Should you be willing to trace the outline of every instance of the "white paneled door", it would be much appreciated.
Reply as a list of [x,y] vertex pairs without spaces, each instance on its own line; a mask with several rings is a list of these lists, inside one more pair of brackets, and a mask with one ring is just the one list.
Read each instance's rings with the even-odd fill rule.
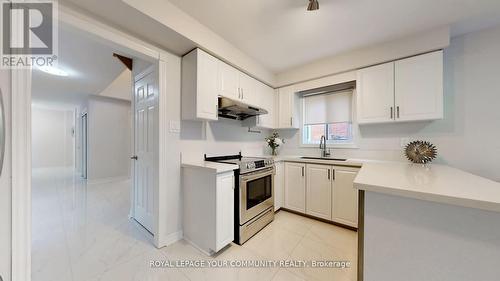
[[156,182],[156,168],[158,125],[158,93],[155,72],[151,72],[137,76],[135,82],[134,108],[135,132],[135,154],[132,158],[135,160],[134,167],[134,218],[138,222],[153,234],[154,208],[154,189]]

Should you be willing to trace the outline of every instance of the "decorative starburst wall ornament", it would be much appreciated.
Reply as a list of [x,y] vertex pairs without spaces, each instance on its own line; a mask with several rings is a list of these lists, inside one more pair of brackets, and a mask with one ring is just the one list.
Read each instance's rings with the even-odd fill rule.
[[409,160],[414,163],[425,164],[430,162],[437,157],[437,150],[434,145],[427,141],[413,141],[406,145],[405,150],[405,154],[408,159]]

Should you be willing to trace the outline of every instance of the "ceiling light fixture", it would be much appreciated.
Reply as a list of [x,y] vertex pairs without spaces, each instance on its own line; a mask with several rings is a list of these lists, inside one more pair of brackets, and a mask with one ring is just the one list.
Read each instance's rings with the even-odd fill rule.
[[37,68],[39,69],[39,70],[46,73],[57,76],[62,76],[64,77],[69,75],[67,72],[61,69],[51,66],[41,66]]
[[309,0],[309,3],[307,9],[309,11],[314,11],[319,9],[319,2],[316,0]]

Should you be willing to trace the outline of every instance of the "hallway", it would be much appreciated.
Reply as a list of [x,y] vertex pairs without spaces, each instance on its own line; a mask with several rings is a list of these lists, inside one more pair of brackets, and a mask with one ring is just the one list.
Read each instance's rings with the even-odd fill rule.
[[114,266],[154,248],[153,244],[149,241],[150,234],[134,221],[128,218],[130,206],[130,180],[126,181],[98,184],[88,184],[77,175],[70,168],[46,168],[33,170],[32,197],[32,220],[33,224],[32,235],[32,281],[76,281],[85,280],[100,275]]

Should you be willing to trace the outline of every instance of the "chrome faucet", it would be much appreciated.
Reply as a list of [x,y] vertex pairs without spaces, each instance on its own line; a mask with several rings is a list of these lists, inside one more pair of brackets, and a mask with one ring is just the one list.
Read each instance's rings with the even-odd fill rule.
[[321,137],[320,144],[319,148],[321,149],[321,157],[330,157],[330,152],[329,148],[327,151],[326,138],[323,134]]

